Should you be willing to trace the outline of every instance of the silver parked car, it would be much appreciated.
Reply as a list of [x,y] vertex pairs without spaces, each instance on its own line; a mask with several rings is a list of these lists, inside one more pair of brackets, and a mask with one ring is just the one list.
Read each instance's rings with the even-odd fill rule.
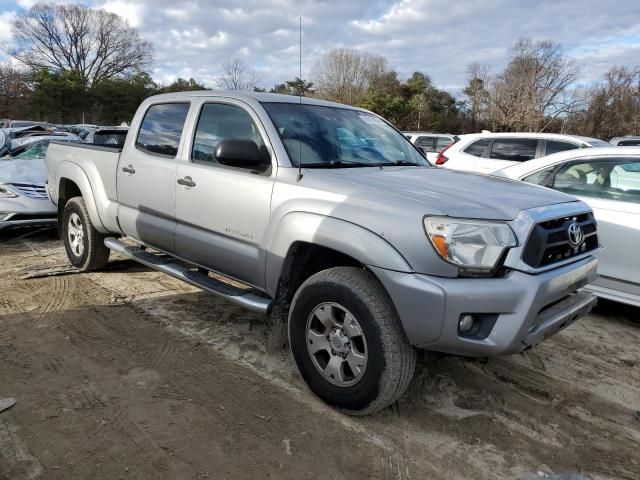
[[46,189],[46,172],[44,161],[47,148],[51,139],[66,141],[80,141],[74,136],[53,136],[51,137],[39,137],[38,141],[17,149],[10,155],[8,154],[0,158],[0,230],[19,227],[52,226],[57,224],[57,209],[48,197]]

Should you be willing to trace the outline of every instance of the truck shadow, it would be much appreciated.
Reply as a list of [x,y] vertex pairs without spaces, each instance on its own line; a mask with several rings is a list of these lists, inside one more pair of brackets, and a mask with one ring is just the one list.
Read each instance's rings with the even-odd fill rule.
[[599,299],[598,304],[593,311],[593,313],[610,318],[614,318],[631,326],[640,327],[640,308],[630,305],[604,299]]
[[25,240],[39,242],[57,240],[58,236],[56,227],[48,227],[44,228],[20,228],[2,231],[0,231],[0,244],[12,244],[19,243]]

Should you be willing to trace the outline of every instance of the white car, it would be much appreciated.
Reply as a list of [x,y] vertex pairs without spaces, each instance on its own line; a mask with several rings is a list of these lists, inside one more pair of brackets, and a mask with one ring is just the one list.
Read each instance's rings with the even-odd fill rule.
[[458,136],[450,134],[443,134],[428,132],[411,131],[409,132],[402,132],[404,136],[408,138],[411,142],[423,151],[431,164],[434,165],[437,159],[438,153],[457,141],[458,140]]
[[569,135],[538,133],[482,133],[476,134],[461,135],[459,140],[438,154],[435,164],[446,168],[484,173],[491,173],[516,164],[567,150],[595,147],[611,147],[609,143],[593,138]]
[[609,143],[616,146],[640,146],[640,136],[623,136],[621,137],[615,137],[611,139]]
[[496,175],[537,184],[577,196],[593,209],[598,225],[600,241],[604,249],[598,254],[599,262],[598,268],[599,278],[588,287],[601,297],[640,307],[640,256],[638,252],[640,245],[640,147],[612,147],[569,151],[518,164],[500,171]]

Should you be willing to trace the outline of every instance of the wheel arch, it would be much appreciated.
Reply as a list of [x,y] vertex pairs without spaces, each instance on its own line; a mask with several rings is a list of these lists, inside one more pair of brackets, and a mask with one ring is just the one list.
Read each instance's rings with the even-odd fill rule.
[[277,297],[284,285],[289,291],[287,296],[292,296],[295,290],[305,279],[323,269],[339,266],[356,266],[364,268],[371,266],[399,271],[410,272],[412,268],[400,253],[382,237],[373,232],[358,225],[336,218],[305,212],[293,212],[283,217],[272,236],[267,251],[265,289],[271,296]]
[[95,229],[103,233],[108,233],[100,218],[90,182],[88,178],[81,168],[74,164],[67,162],[61,164],[58,170],[58,189],[57,196],[58,218],[60,220],[66,204],[68,200],[76,196],[82,196],[84,200],[92,223]]

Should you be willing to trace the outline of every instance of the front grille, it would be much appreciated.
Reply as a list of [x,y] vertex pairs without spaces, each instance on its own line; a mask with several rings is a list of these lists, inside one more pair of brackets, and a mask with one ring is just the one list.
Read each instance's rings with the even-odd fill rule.
[[[579,215],[559,218],[539,223],[535,225],[529,237],[523,253],[523,261],[534,268],[546,266],[599,248],[596,222],[591,212]],[[570,242],[569,233],[569,227],[576,222],[581,228],[584,239],[579,245],[575,246]]]
[[19,193],[30,198],[39,199],[47,199],[48,197],[45,185],[41,184],[21,183],[11,183],[12,186],[19,191]]

